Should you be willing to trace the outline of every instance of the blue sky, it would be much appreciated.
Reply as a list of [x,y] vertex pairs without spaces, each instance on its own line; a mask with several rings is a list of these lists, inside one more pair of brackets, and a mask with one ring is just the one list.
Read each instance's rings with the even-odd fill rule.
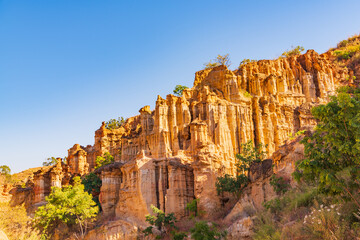
[[0,165],[6,164],[15,172],[38,166],[49,156],[62,157],[67,155],[67,149],[76,143],[84,145],[94,144],[94,132],[103,121],[121,116],[127,117],[136,115],[141,107],[149,104],[153,110],[157,94],[165,97],[178,84],[192,86],[195,72],[203,68],[203,64],[219,54],[229,53],[234,70],[242,59],[273,59],[292,46],[300,45],[321,53],[336,45],[339,41],[360,32],[360,1],[315,1],[170,1],[66,0],[49,1],[25,0],[0,0]]

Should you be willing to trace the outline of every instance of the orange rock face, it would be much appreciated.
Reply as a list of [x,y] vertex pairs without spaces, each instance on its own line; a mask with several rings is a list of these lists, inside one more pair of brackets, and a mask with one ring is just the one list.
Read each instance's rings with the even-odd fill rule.
[[180,216],[186,216],[185,205],[194,198],[198,198],[200,208],[210,214],[220,203],[215,192],[216,177],[224,173],[235,174],[235,154],[240,152],[241,144],[250,140],[267,145],[269,156],[279,148],[293,134],[299,130],[313,127],[316,123],[310,113],[311,106],[326,102],[329,95],[333,94],[340,79],[345,77],[344,73],[338,72],[325,55],[320,55],[310,50],[306,54],[285,59],[271,60],[264,60],[244,65],[234,72],[223,66],[196,72],[193,88],[184,90],[182,97],[168,95],[165,100],[158,95],[155,110],[151,112],[148,106],[140,109],[140,115],[130,118],[122,128],[111,131],[102,126],[96,133],[94,147],[98,153],[107,151],[115,155],[120,164],[101,170],[103,185],[101,192],[101,202],[105,207],[103,211],[117,218],[125,216],[143,219],[151,204],[167,212],[173,212]]
[[[68,152],[67,172],[82,175],[94,170],[96,157],[108,152],[115,157],[115,163],[100,168],[94,171],[102,177],[100,200],[104,215],[114,219],[143,224],[147,213],[151,213],[150,206],[154,205],[168,213],[173,212],[179,217],[187,216],[186,205],[195,198],[199,199],[198,208],[206,212],[208,217],[221,203],[215,192],[215,179],[225,173],[235,174],[235,154],[240,153],[241,144],[251,140],[257,144],[261,143],[267,146],[267,151],[269,156],[279,149],[291,135],[302,129],[312,128],[316,123],[309,112],[312,106],[326,102],[329,96],[334,94],[339,81],[346,77],[346,72],[337,70],[331,63],[326,55],[319,55],[311,49],[306,54],[284,59],[270,60],[263,60],[242,65],[237,71],[230,71],[224,65],[200,71],[195,74],[194,88],[185,89],[181,97],[169,95],[164,99],[158,96],[155,109],[151,111],[149,106],[141,107],[139,115],[129,118],[120,128],[113,130],[106,129],[104,123],[95,133],[95,145],[85,147],[75,144]],[[50,171],[48,176],[35,176],[35,202],[41,202],[49,186],[59,186],[64,176],[60,173],[54,177]],[[254,184],[247,196],[255,199],[253,204],[257,205],[270,196],[265,196],[261,189],[269,187],[267,175],[260,175],[258,185]],[[287,165],[281,161],[286,157],[278,154],[275,161],[278,167]]]

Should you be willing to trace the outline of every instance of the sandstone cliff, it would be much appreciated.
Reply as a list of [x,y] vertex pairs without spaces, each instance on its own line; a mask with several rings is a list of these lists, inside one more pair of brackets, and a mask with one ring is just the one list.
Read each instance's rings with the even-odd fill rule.
[[[29,187],[33,199],[32,204],[41,204],[52,186],[60,186],[69,182],[70,177],[74,175],[83,175],[94,170],[96,156],[102,156],[106,151],[114,156],[116,162],[94,171],[102,178],[100,199],[104,215],[113,220],[129,222],[142,226],[152,204],[168,213],[174,212],[178,218],[187,216],[186,204],[195,198],[199,199],[198,207],[207,213],[207,217],[211,219],[213,211],[221,206],[221,200],[216,196],[215,185],[216,178],[224,173],[235,174],[235,154],[240,152],[240,146],[249,140],[266,145],[269,158],[277,150],[272,157],[276,167],[274,171],[289,172],[298,156],[292,155],[281,147],[290,135],[302,129],[312,128],[316,123],[310,113],[311,106],[326,102],[329,96],[334,94],[336,88],[347,76],[347,70],[338,68],[329,60],[330,54],[320,55],[310,49],[305,54],[288,58],[273,60],[264,60],[248,63],[233,72],[224,65],[200,71],[195,74],[194,87],[184,90],[182,97],[169,95],[164,99],[158,95],[155,108],[152,112],[149,106],[142,107],[137,116],[129,118],[122,127],[114,130],[106,129],[104,123],[95,133],[95,142],[93,146],[84,147],[76,144],[68,150],[67,164],[59,164],[46,171],[37,172],[34,177],[34,186]],[[257,177],[254,170],[251,186],[248,191],[246,201],[256,206],[260,206],[262,201],[271,198],[268,181],[272,171],[270,161],[270,168]],[[133,232],[133,226],[129,224],[128,232]]]

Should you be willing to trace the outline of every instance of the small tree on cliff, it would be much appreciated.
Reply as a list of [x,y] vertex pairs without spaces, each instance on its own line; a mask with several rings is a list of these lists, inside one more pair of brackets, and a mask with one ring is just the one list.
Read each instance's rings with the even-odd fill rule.
[[[0,165],[0,185],[2,181],[6,181],[4,182],[7,183],[11,182],[11,171],[10,167],[6,165],[2,165],[1,167]],[[3,179],[2,177],[3,175]]]
[[6,165],[2,165],[1,167],[0,165],[0,174],[4,176],[9,176],[11,174],[11,170],[10,167]]
[[287,51],[283,52],[281,56],[282,57],[284,58],[293,56],[301,54],[301,52],[303,52],[305,50],[304,47],[300,46],[295,46],[297,47],[292,47],[292,49]]
[[216,187],[218,195],[225,193],[223,192],[228,192],[233,194],[238,197],[239,197],[243,189],[247,186],[249,181],[248,174],[250,167],[253,162],[259,162],[263,160],[266,156],[266,152],[262,150],[264,145],[259,144],[256,148],[251,140],[246,143],[241,145],[242,150],[240,154],[235,154],[238,161],[236,164],[237,172],[236,176],[234,177],[226,173],[223,177],[217,177]]
[[122,117],[117,118],[119,119],[110,119],[109,121],[105,122],[105,128],[109,129],[110,130],[116,129],[121,127],[125,122],[126,120]]
[[210,62],[203,64],[205,65],[205,69],[209,69],[217,66],[224,65],[228,67],[231,65],[231,62],[229,58],[229,54],[224,54],[226,55],[218,55],[217,58],[213,60],[215,62],[211,62],[213,61],[211,59]]
[[95,162],[96,164],[95,169],[102,167],[102,166],[110,164],[114,162],[114,158],[109,152],[105,152],[103,156],[97,156]]
[[153,228],[155,227],[160,231],[160,235],[155,237],[157,238],[155,239],[162,239],[173,230],[177,229],[175,225],[176,219],[174,213],[166,214],[161,210],[152,205],[151,206],[152,211],[156,215],[147,215],[146,218],[146,222],[148,222],[151,226],[147,227],[143,232],[146,236],[153,234]]
[[57,164],[59,160],[65,163],[66,161],[66,157],[62,158],[49,157],[51,158],[47,158],[45,162],[43,162],[43,166],[52,166]]
[[63,223],[69,226],[73,226],[77,225],[79,228],[81,236],[83,237],[86,231],[88,223],[94,220],[99,210],[91,195],[84,191],[84,185],[82,185],[80,177],[75,177],[73,186],[70,185],[62,188],[53,187],[50,195],[46,197],[47,205],[39,207],[35,214],[33,222],[35,228],[41,231],[43,238],[49,238],[58,224]]
[[174,94],[178,96],[182,96],[183,91],[188,88],[187,86],[177,85],[176,85],[175,89],[173,91]]

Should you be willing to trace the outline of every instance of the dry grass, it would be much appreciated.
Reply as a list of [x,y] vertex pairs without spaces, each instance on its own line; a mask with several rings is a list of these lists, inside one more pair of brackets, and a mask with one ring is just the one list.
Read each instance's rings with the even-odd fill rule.
[[10,207],[8,203],[0,203],[0,229],[3,230],[10,240],[36,240],[40,239],[39,234],[30,227],[31,218],[27,216],[25,208],[22,206]]
[[276,201],[269,202],[266,206],[269,210],[258,211],[255,223],[255,233],[252,239],[267,239],[271,240],[280,239],[278,240],[287,239],[304,239],[308,240],[312,239],[317,240],[323,239],[340,240],[360,239],[360,220],[354,214],[359,210],[353,201],[345,201],[341,198],[329,197],[314,192],[314,188],[305,188],[294,192],[294,189],[288,192],[282,197]]

